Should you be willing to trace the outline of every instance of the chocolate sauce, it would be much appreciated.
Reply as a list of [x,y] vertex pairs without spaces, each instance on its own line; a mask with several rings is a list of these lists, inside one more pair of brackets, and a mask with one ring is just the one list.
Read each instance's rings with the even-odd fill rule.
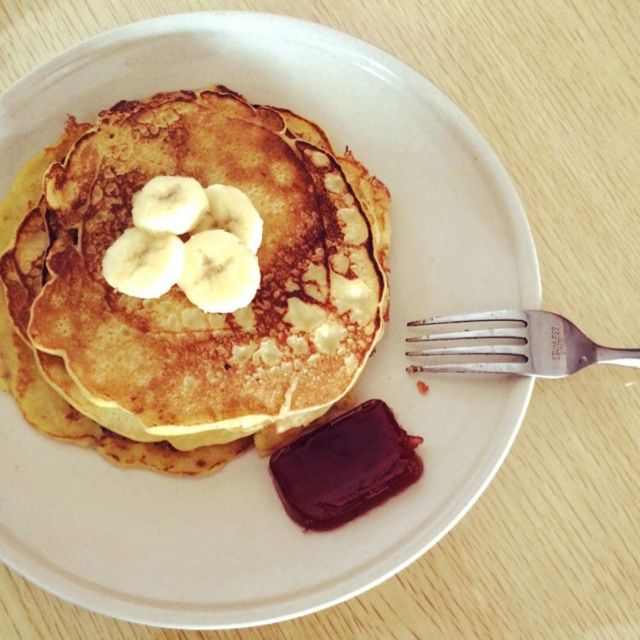
[[324,530],[335,528],[378,505],[415,482],[422,474],[423,466],[414,449],[424,440],[417,436],[410,436],[398,424],[388,406],[382,400],[369,400],[278,451],[270,459],[270,470],[279,495],[287,512],[293,520],[307,529]]

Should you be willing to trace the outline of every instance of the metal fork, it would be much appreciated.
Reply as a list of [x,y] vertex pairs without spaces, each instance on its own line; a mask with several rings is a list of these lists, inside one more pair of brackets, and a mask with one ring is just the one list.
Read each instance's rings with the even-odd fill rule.
[[[615,349],[602,347],[589,339],[571,322],[558,314],[536,310],[501,310],[495,311],[442,316],[409,322],[408,327],[438,327],[442,325],[474,323],[470,329],[407,337],[406,341],[412,343],[450,341],[471,341],[478,344],[458,346],[442,346],[405,352],[407,356],[425,358],[424,364],[407,366],[408,373],[434,372],[476,373],[503,373],[552,378],[566,377],[592,364],[613,364],[640,368],[640,349]],[[433,362],[434,357],[468,359],[460,364]],[[475,361],[468,361],[471,356]]]

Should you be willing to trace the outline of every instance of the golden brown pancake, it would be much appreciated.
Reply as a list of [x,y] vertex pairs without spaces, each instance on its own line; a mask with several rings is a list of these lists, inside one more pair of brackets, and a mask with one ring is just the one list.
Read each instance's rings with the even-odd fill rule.
[[[31,307],[30,338],[39,350],[64,357],[69,372],[84,394],[95,404],[121,408],[136,415],[159,435],[166,426],[172,434],[223,427],[245,419],[269,421],[328,407],[348,390],[361,370],[382,330],[387,287],[373,242],[371,224],[335,156],[284,131],[284,121],[273,109],[256,109],[232,95],[208,91],[196,93],[163,94],[142,102],[122,103],[102,113],[97,124],[81,136],[63,162],[52,167],[45,180],[47,219],[55,238],[46,263],[51,277]],[[249,308],[230,315],[206,314],[192,306],[177,288],[158,300],[145,302],[119,294],[107,287],[100,270],[105,249],[130,225],[131,196],[151,177],[161,174],[193,175],[204,185],[215,182],[236,185],[249,195],[265,221],[264,241],[258,255],[263,275],[260,291]]]
[[[140,432],[141,423],[135,414],[129,414],[116,407],[99,406],[91,401],[70,378],[62,358],[42,352],[37,352],[38,370],[30,349],[18,344],[19,357],[11,364],[6,357],[0,370],[3,378],[9,378],[8,372],[21,370],[23,380],[30,381],[14,391],[28,419],[50,435],[69,441],[95,446],[102,455],[119,464],[141,466],[171,473],[198,474],[217,468],[247,446],[248,439],[244,438],[228,446],[198,446],[206,441],[223,442],[243,435],[239,429],[191,434],[187,432],[170,439],[180,448],[193,450],[186,455],[165,442],[154,444],[145,441],[156,440],[161,436]],[[390,197],[385,186],[370,175],[348,150],[343,158],[335,158],[328,139],[319,126],[287,110],[262,107],[252,107],[237,94],[219,86],[217,92],[200,93],[215,100],[216,114],[255,124],[272,133],[279,134],[306,163],[323,175],[329,174],[331,189],[346,192],[347,204],[353,199],[360,213],[368,219],[375,258],[384,265],[388,244],[388,226],[386,218]],[[26,328],[33,301],[42,287],[45,256],[60,228],[56,219],[49,228],[45,221],[46,203],[42,200],[22,221],[13,250],[0,261],[0,271],[5,285],[10,293],[9,300],[16,329],[27,339]],[[149,124],[147,109],[192,100],[195,94],[190,91],[171,94],[159,94],[146,101],[124,102],[101,114],[115,126],[132,117],[145,121],[145,131],[153,135],[154,123]],[[299,430],[291,428],[305,425],[329,407],[291,416],[258,432],[255,437],[256,446],[263,455],[297,437]],[[35,165],[25,174],[31,178],[32,187],[19,189],[7,201],[13,203],[15,220],[19,200],[28,192],[33,203],[38,194],[33,177],[39,174]],[[253,333],[255,329],[255,316],[246,308],[229,321]],[[137,442],[114,434],[88,419],[87,414],[104,424],[116,415],[115,423],[121,432],[133,433]],[[78,137],[80,144],[89,126],[70,123],[64,142],[67,147]],[[202,319],[192,312],[184,318],[187,330],[203,331]],[[210,328],[223,329],[228,318],[207,314]],[[4,343],[10,327],[0,312],[0,338]],[[379,306],[386,313],[386,282]],[[318,285],[311,280],[303,280],[303,287]],[[338,250],[329,255],[344,261]],[[135,423],[135,429],[130,429],[131,418]],[[50,385],[45,384],[41,371]],[[55,150],[60,153],[62,143]],[[325,171],[329,167],[338,171]]]

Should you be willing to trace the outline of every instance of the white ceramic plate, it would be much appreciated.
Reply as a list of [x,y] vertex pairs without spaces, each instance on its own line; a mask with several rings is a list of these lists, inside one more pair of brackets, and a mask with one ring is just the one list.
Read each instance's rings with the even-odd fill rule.
[[269,15],[238,13],[194,13],[141,22],[101,35],[49,61],[0,95],[0,193],[5,193],[20,165],[60,133],[67,113],[93,121],[98,110],[118,101],[170,90],[224,83],[259,103],[286,106],[324,125],[338,149],[348,144],[366,165],[388,185],[392,194],[391,323],[358,388],[359,398],[382,397],[408,431],[425,437],[420,452],[427,468],[422,479],[402,494],[345,527],[329,533],[304,533],[286,517],[272,486],[265,461],[251,451],[219,473],[203,479],[174,479],[145,471],[116,469],[90,451],[50,441],[26,426],[8,395],[0,397],[0,553],[3,560],[40,586],[72,602],[112,616],[153,625],[202,628],[238,627],[285,619],[327,607],[374,586],[424,553],[460,519],[490,481],[514,440],[533,386],[527,379],[430,377],[431,393],[423,397],[404,370],[405,322],[431,314],[490,308],[539,306],[540,288],[536,256],[525,214],[502,166],[466,117],[426,79],[385,53],[354,38],[317,25]]

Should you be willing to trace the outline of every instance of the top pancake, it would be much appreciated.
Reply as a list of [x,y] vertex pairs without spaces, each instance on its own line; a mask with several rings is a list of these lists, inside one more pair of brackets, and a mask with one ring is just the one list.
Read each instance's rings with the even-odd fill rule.
[[[46,218],[55,240],[48,256],[49,279],[32,306],[29,335],[37,349],[64,357],[70,375],[92,402],[122,408],[137,415],[149,427],[176,426],[218,428],[266,418],[275,419],[332,403],[346,392],[361,370],[382,328],[386,284],[373,247],[370,224],[335,158],[327,151],[285,134],[284,118],[274,110],[252,107],[230,93],[207,91],[159,95],[142,102],[123,102],[102,113],[96,124],[81,136],[63,163],[53,165],[45,179]],[[190,304],[176,287],[159,300],[143,301],[117,293],[106,284],[100,270],[105,249],[131,224],[131,198],[152,176],[161,175],[192,175],[204,186],[213,182],[235,185],[247,193],[264,219],[264,240],[258,254],[262,275],[261,288],[250,306],[232,315],[206,314]]]

